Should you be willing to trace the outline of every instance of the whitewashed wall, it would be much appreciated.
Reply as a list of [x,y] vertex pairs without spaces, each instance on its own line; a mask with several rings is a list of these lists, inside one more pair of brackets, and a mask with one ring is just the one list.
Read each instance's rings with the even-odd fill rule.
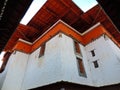
[[86,55],[84,45],[83,47],[80,43],[79,45],[81,50],[82,56],[84,58],[82,58],[84,65],[84,66],[86,73],[87,77],[81,76],[79,74],[79,69],[77,63],[78,63],[76,59],[76,56],[74,48],[74,40],[71,38],[63,34],[62,38],[61,39],[61,46],[60,44],[61,48],[61,53],[62,69],[62,75],[63,73],[62,77],[63,81],[65,81],[75,83],[88,85],[92,85],[91,74],[89,68],[89,64],[88,66]]
[[25,70],[26,72],[26,67],[28,59],[28,55],[24,53],[20,52],[16,52],[16,54],[12,54],[9,60],[10,62],[9,67],[8,65],[8,70],[6,76],[1,90],[21,90],[23,82],[24,76]]
[[[81,45],[80,44],[82,55],[83,53],[83,61],[85,65],[84,64],[86,71],[87,77],[88,78],[79,76],[79,75],[76,58],[74,51],[73,39],[63,34],[62,33],[62,37],[59,37],[59,35],[57,35],[50,40],[46,43],[45,55],[39,58],[38,59],[40,48],[38,49],[29,56],[21,52],[17,52],[16,54],[12,54],[10,59],[8,60],[11,61],[11,65],[9,65],[9,69],[3,86],[2,90],[13,90],[11,89],[20,90],[24,90],[32,88],[38,87],[49,84],[54,83],[61,81],[65,81],[70,82],[83,84],[92,85],[90,78],[90,72],[88,66],[89,66],[87,62],[86,61],[86,55],[84,49],[85,48]],[[27,62],[28,59],[28,64]]]
[[1,90],[4,80],[6,76],[6,71],[2,71],[4,72],[0,73],[0,90]]
[[[92,86],[96,86],[97,87],[111,84],[115,84],[120,83],[120,50],[109,38],[105,39],[104,36],[102,36],[84,47],[83,45],[79,44],[81,51],[83,59],[83,61],[87,77],[80,76],[78,70],[76,55],[74,51],[74,40],[66,35],[62,34],[62,37],[59,37],[59,35],[57,35],[48,41],[47,40],[44,56],[38,58],[41,47],[39,48],[31,54],[29,55],[26,54],[21,52],[16,51],[18,52],[16,54],[12,54],[9,60],[10,64],[8,66],[8,71],[5,78],[2,89],[0,90],[25,90],[42,86],[62,81],[65,81],[80,84]],[[100,67],[96,68],[94,66],[93,61],[94,61],[97,60]],[[94,48],[95,54],[94,58],[93,56],[92,56],[90,51],[93,50]]]
[[39,57],[39,53],[41,48],[38,49],[30,55],[29,60],[28,66],[27,69],[25,76],[24,84],[23,88],[26,89],[28,89],[38,87],[45,85],[52,84],[50,83],[55,83],[61,81],[61,71],[62,73],[61,69],[62,67],[60,51],[60,37],[59,39],[58,35],[48,41],[46,44],[45,48],[45,52],[44,56],[40,57],[39,59],[38,55]]
[[62,33],[62,37],[59,37],[59,35],[57,35],[50,40],[46,43],[45,54],[45,55],[39,58],[38,59],[40,48],[38,49],[30,55],[28,64],[27,69],[25,76],[24,84],[23,89],[29,89],[46,85],[62,81],[65,81],[75,83],[90,85],[92,85],[92,81],[90,77],[91,74],[90,73],[89,66],[86,60],[86,55],[84,49],[85,48],[81,45],[80,44],[83,55],[83,58],[87,75],[87,79],[86,77],[79,76],[77,64],[76,57],[74,51],[73,39],[63,34]]
[[[98,39],[97,39],[86,46],[86,50],[88,61],[90,66],[91,74],[92,72],[93,85],[97,86],[101,86],[115,84],[120,83],[120,50],[108,37],[107,41],[104,37],[105,36],[102,36]],[[97,68],[94,67],[93,61],[94,61],[97,60],[99,65],[99,67]],[[90,51],[92,50],[95,49],[95,53],[96,55],[94,57],[92,56]]]
[[10,57],[4,70],[1,74],[0,72],[0,90],[1,90],[1,89],[3,85],[4,79],[5,81],[6,74],[9,68],[9,66],[12,60],[11,57]]

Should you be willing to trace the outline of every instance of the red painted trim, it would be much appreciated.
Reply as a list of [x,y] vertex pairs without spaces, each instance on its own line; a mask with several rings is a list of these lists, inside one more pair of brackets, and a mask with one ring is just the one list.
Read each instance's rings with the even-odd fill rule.
[[31,51],[32,46],[28,44],[21,41],[18,41],[16,45],[14,46],[13,50],[18,50],[26,53],[30,53]]
[[100,37],[101,35],[105,34],[109,36],[114,42],[120,46],[119,43],[117,43],[117,42],[105,29],[102,25],[100,25],[96,27],[87,33],[83,35],[81,35],[67,25],[66,25],[62,22],[60,21],[54,26],[46,33],[34,43],[31,45],[28,44],[21,41],[18,41],[14,48],[14,49],[22,51],[26,53],[31,53],[38,48],[44,43],[50,39],[57,34],[57,33],[62,32],[67,35],[75,39],[81,43],[81,44],[86,45],[92,41],[93,40]]

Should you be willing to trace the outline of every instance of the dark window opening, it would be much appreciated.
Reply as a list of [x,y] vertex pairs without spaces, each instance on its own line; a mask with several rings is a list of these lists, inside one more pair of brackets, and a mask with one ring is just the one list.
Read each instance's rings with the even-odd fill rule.
[[45,44],[43,44],[40,49],[39,57],[43,56],[45,51]]
[[97,68],[99,67],[97,60],[95,61],[93,61],[94,67]]
[[79,71],[80,76],[85,76],[86,78],[86,73],[84,67],[82,59],[78,58],[77,59]]
[[95,51],[93,50],[91,50],[91,53],[94,58],[95,55]]
[[79,43],[75,41],[74,42],[75,48],[75,52],[81,54],[80,47],[79,48]]

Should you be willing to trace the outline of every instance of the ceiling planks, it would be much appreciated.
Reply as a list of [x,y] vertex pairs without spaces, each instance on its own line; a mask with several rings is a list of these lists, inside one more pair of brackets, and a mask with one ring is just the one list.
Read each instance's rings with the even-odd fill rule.
[[106,15],[103,10],[99,5],[97,5],[85,13],[72,2],[72,0],[48,0],[37,13],[30,21],[26,26],[21,24],[16,28],[16,30],[7,44],[5,48],[5,50],[9,50],[13,48],[16,42],[19,38],[21,38],[30,42],[32,42],[34,41],[40,36],[56,22],[60,19],[62,20],[74,28],[81,33],[82,33],[95,24],[99,22],[107,29],[110,34],[112,34],[117,41],[120,42],[120,34],[116,29],[113,24]]

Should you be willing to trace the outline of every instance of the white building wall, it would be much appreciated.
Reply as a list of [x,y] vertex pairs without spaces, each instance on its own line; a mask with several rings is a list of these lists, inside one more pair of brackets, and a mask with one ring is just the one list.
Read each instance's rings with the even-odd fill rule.
[[0,72],[0,90],[1,90],[2,86],[6,76],[6,74],[8,70],[9,66],[11,62],[11,57],[10,57],[4,70],[1,74]]
[[[10,56],[8,67],[8,71],[5,78],[2,89],[0,90],[26,90],[54,83],[62,81],[70,82],[80,84],[92,86],[97,86],[97,87],[111,84],[115,84],[120,83],[120,76],[119,78],[120,72],[120,50],[110,39],[106,39],[102,36],[84,47],[83,45],[79,44],[81,50],[82,56],[82,58],[87,77],[80,76],[78,70],[79,69],[77,65],[76,54],[74,50],[74,41],[72,38],[62,34],[62,37],[59,37],[59,34],[54,37],[48,41],[46,43],[45,50],[45,54],[39,58],[39,54],[41,47],[39,48],[31,54],[30,55],[20,52],[17,51],[17,53]],[[93,61],[94,61],[97,60],[99,67],[97,68],[94,67]],[[95,52],[95,56],[93,58],[90,51],[92,50],[96,51]]]
[[59,35],[57,35],[48,41],[47,40],[45,51],[45,55],[39,58],[38,59],[39,53],[39,52],[41,48],[38,49],[30,55],[28,64],[27,69],[25,76],[25,78],[23,86],[23,90],[34,88],[50,84],[62,81],[65,81],[75,83],[90,85],[92,85],[91,79],[90,76],[89,66],[86,60],[86,55],[84,49],[85,48],[81,45],[80,44],[81,48],[83,54],[84,62],[87,75],[87,79],[86,77],[79,76],[79,75],[76,58],[74,51],[73,39],[63,34],[62,33],[62,37],[59,37]]
[[24,84],[23,89],[28,89],[42,86],[54,83],[61,81],[61,75],[62,77],[61,72],[62,72],[61,70],[62,66],[61,68],[62,63],[61,62],[60,47],[60,39],[57,34],[55,37],[51,39],[46,43],[45,50],[45,54],[41,57],[39,59],[39,56],[38,58],[39,54],[41,47],[34,52],[30,55],[27,69],[25,76]]
[[4,72],[0,73],[0,90],[1,90],[1,88],[3,84],[4,80],[6,76],[6,71],[2,71]]
[[89,68],[88,62],[87,61],[85,49],[83,45],[79,44],[81,50],[82,56],[82,58],[84,66],[86,72],[86,76],[88,77],[80,76],[79,73],[79,69],[77,64],[78,64],[76,57],[75,51],[74,48],[75,48],[74,45],[74,40],[71,38],[63,34],[61,42],[61,55],[62,67],[63,79],[62,77],[63,81],[64,81],[80,84],[90,85],[90,86],[92,85],[91,74]]
[[1,90],[21,90],[22,84],[23,84],[24,74],[26,70],[26,67],[29,54],[28,56],[27,54],[20,52],[16,52],[16,54],[12,54],[10,57],[9,62],[10,60],[10,63],[8,67],[8,69],[4,82]]
[[[104,37],[105,36],[101,36],[101,37],[92,42],[86,46],[86,54],[87,52],[88,61],[90,66],[90,70],[92,74],[93,84],[93,85],[98,86],[102,86],[114,84],[120,83],[120,49],[108,38],[106,41]],[[97,68],[94,67],[93,61],[94,61],[97,60],[99,65],[99,67]],[[95,56],[94,57],[92,56],[90,51],[93,50],[93,48],[95,52]]]

